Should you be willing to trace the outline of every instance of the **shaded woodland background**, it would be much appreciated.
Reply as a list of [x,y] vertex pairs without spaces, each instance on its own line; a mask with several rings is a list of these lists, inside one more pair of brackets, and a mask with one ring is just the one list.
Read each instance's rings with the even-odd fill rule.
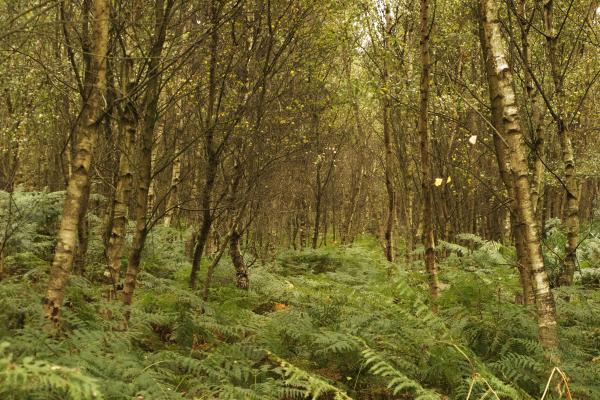
[[158,0],[0,1],[0,305],[0,339],[0,394],[10,399],[306,399],[480,399],[600,398],[600,235],[599,6],[596,0],[367,1],[345,0]]

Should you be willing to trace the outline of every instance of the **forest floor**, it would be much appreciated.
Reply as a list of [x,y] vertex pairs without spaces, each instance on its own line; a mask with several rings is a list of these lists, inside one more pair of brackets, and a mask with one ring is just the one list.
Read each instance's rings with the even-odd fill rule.
[[[11,274],[0,286],[0,374],[0,399],[311,399],[564,399],[568,389],[573,399],[600,399],[600,291],[589,285],[556,290],[561,342],[560,364],[552,365],[536,341],[536,323],[533,310],[515,303],[519,287],[511,248],[469,236],[469,245],[442,244],[440,251],[446,253],[440,266],[444,288],[437,315],[431,312],[422,262],[391,264],[385,261],[377,241],[364,237],[350,246],[329,246],[317,250],[281,251],[273,260],[251,264],[251,286],[247,293],[234,287],[234,270],[227,259],[220,263],[207,301],[186,287],[190,266],[184,254],[183,233],[161,228],[151,235],[128,329],[124,329],[121,303],[105,300],[106,285],[101,285],[103,264],[90,264],[85,278],[73,276],[69,288],[63,331],[58,337],[45,332],[41,303],[49,265],[27,253],[6,260]],[[204,261],[202,272],[206,272],[208,260]]]

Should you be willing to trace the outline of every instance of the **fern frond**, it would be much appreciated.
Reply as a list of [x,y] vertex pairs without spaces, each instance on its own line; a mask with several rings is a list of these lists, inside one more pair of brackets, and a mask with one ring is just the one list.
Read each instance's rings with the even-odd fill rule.
[[85,375],[80,370],[73,368],[68,368],[41,360],[37,360],[32,357],[25,357],[19,360],[14,359],[13,355],[8,352],[9,344],[3,341],[0,345],[0,394],[13,397],[15,393],[32,393],[49,391],[61,395],[61,398],[76,400],[99,400],[103,398],[96,380]]

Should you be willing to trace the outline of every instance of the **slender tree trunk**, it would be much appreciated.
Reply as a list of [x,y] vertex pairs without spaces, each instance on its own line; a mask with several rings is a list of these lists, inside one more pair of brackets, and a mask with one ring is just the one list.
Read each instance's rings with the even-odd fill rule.
[[307,239],[308,223],[307,225],[308,217],[308,206],[304,198],[301,201],[301,206],[299,218],[299,245],[300,251],[306,247]]
[[[337,241],[337,230],[339,229],[338,222],[338,214],[337,209],[338,203],[335,194],[337,193],[335,185],[335,180],[332,188],[331,209],[331,218],[332,238],[334,245]],[[326,246],[327,231],[325,233],[324,243]]]
[[560,285],[572,285],[577,264],[577,259],[576,252],[579,242],[579,190],[577,181],[573,147],[571,141],[571,135],[569,129],[565,127],[566,123],[564,122],[559,124],[559,134],[562,150],[562,159],[565,171],[565,180],[567,204],[566,205],[566,222],[567,240],[565,247],[564,269],[559,280]]
[[395,216],[395,196],[392,173],[393,149],[391,135],[391,105],[388,91],[390,90],[389,85],[388,57],[389,38],[392,34],[392,25],[390,8],[386,1],[385,10],[384,52],[383,75],[384,92],[382,101],[383,103],[383,129],[385,156],[384,162],[385,182],[387,197],[387,214],[384,232],[384,238],[385,254],[388,261],[392,262],[394,258],[394,249],[393,245],[394,241],[393,235],[393,231]]
[[500,176],[506,189],[508,197],[511,201],[509,207],[511,228],[514,238],[517,257],[517,266],[519,274],[521,286],[523,291],[523,303],[526,305],[533,304],[535,300],[531,275],[531,266],[527,255],[525,239],[524,225],[519,222],[519,218],[515,196],[515,184],[513,176],[511,174],[511,168],[507,152],[510,151],[504,139],[505,133],[503,118],[503,110],[502,97],[498,95],[499,91],[498,81],[495,70],[495,65],[491,56],[489,47],[483,29],[483,23],[480,26],[480,39],[482,51],[485,62],[491,109],[491,120],[494,131],[493,140],[496,158]]
[[13,224],[13,214],[14,192],[12,182],[7,182],[4,184],[8,183],[5,187],[8,193],[7,203],[5,207],[7,211],[5,215],[5,228],[0,239],[0,281],[2,281],[4,277],[4,265],[5,249],[8,241],[14,232],[12,228]]
[[181,157],[179,156],[180,148],[180,141],[179,136],[183,135],[183,120],[180,115],[180,122],[174,140],[175,141],[174,148],[174,157],[171,176],[170,188],[166,204],[165,215],[163,224],[166,228],[170,226],[176,210],[178,201],[178,195],[181,172]]
[[[77,85],[80,91],[80,95],[84,103],[89,94],[87,90],[93,83],[94,75],[91,67],[92,59],[91,53],[92,49],[92,40],[89,33],[92,8],[91,0],[84,0],[82,4],[82,47],[84,67],[84,80],[83,85]],[[77,244],[73,264],[75,272],[82,276],[84,272],[88,245],[89,225],[87,219],[87,214],[91,184],[87,184],[84,190],[82,198],[81,214],[78,218],[77,235]],[[72,133],[70,153],[71,157],[69,164],[69,178],[73,176],[73,160],[76,160],[78,149],[78,129],[74,129]],[[105,71],[105,88],[103,92],[103,102],[109,103],[110,92],[107,88],[109,83],[110,75],[110,67],[109,60],[106,58]],[[100,128],[96,133],[96,141],[100,136]]]
[[320,165],[321,164],[317,165],[316,180],[315,208],[314,227],[313,231],[312,244],[312,249],[316,249],[318,246],[318,241],[321,222],[322,195],[322,187],[321,178]]
[[542,204],[540,200],[544,189],[544,166],[542,161],[545,157],[546,149],[546,133],[542,126],[543,118],[540,108],[538,97],[532,97],[531,103],[532,105],[532,121],[535,130],[532,150],[535,156],[532,185],[532,202],[534,209],[534,211],[538,217],[538,220],[541,219],[541,209]]
[[[245,201],[245,199],[238,199],[239,191],[239,187],[243,173],[242,166],[239,160],[236,159],[234,166],[234,172],[228,190],[229,191],[227,203],[228,203],[228,210],[231,220],[231,225],[228,237],[230,254],[233,266],[236,272],[236,277],[235,281],[237,287],[244,290],[248,290],[249,286],[249,282],[248,269],[243,257],[240,247],[240,239],[243,231],[240,222],[245,210],[245,204],[240,206],[240,200]],[[240,142],[237,147],[242,149],[242,145]]]
[[[112,186],[115,188],[110,190],[110,193],[107,199],[107,205],[104,212],[104,217],[102,225],[102,242],[104,249],[104,255],[108,260],[107,251],[109,245],[109,241],[111,233],[113,228],[114,218],[114,202],[116,191],[116,186],[118,185],[119,177],[120,172],[118,162],[115,169],[112,178]],[[111,150],[120,156],[120,150],[116,150],[116,146]],[[119,136],[118,142],[120,145],[121,136]]]
[[140,265],[141,257],[147,234],[148,195],[151,178],[151,169],[152,167],[151,156],[154,128],[155,121],[151,120],[157,116],[151,112],[152,104],[152,99],[151,103],[146,106],[148,109],[144,118],[138,166],[139,175],[137,183],[135,230],[128,258],[128,263],[125,278],[123,292],[123,304],[128,307],[132,302]]
[[[147,197],[147,218],[151,218],[154,213],[156,205],[157,196],[156,191],[156,179],[150,179]],[[153,137],[152,142],[160,143],[164,138],[164,124],[158,124],[157,120],[155,123],[155,127],[153,131]],[[162,146],[152,146],[152,152],[150,158],[150,165],[156,165],[157,160],[159,155],[158,152],[158,148]]]
[[[318,245],[318,241],[322,217],[323,205],[323,196],[331,178],[335,162],[335,157],[329,163],[324,179],[321,174],[321,165],[320,160],[317,166],[315,205],[315,224],[312,241],[312,248],[316,249]],[[327,211],[325,208],[325,216],[324,220],[325,230],[325,235],[327,231],[326,223],[327,225]]]
[[311,247],[313,249],[317,249],[318,245],[318,240],[320,232],[321,218],[321,207],[320,203],[321,199],[319,198],[318,200],[319,204],[316,204],[315,209],[315,221],[313,229],[313,234],[312,238]]
[[510,216],[511,226],[514,238],[517,257],[517,269],[518,267],[520,281],[523,292],[523,305],[531,305],[535,303],[535,295],[533,286],[531,268],[532,268],[531,263],[528,257],[525,228],[524,224],[519,222],[518,211],[514,206]]
[[294,250],[297,250],[296,237],[297,239],[300,224],[298,215],[296,213],[292,222],[293,227],[292,228],[291,245]]
[[405,247],[405,260],[408,265],[412,262],[412,252],[414,248],[413,221],[413,209],[414,191],[411,183],[413,175],[412,166],[408,152],[408,147],[406,130],[402,124],[402,116],[399,109],[394,114],[392,121],[396,121],[394,132],[396,133],[395,137],[396,143],[397,157],[399,164],[401,190],[400,195],[399,219],[405,225],[401,225],[399,230],[403,232]]
[[219,155],[215,149],[214,139],[215,127],[212,125],[214,121],[214,110],[217,97],[217,91],[216,76],[218,59],[219,41],[219,15],[217,2],[214,0],[211,3],[211,21],[212,29],[211,33],[208,92],[205,133],[205,144],[207,164],[207,169],[205,175],[205,183],[202,195],[202,224],[197,236],[197,240],[195,244],[191,271],[189,281],[189,287],[193,289],[197,288],[197,278],[200,267],[203,254],[213,222],[213,215],[211,207],[213,190],[219,161]]
[[502,41],[501,31],[496,0],[481,0],[483,15],[483,22],[486,40],[494,63],[495,71],[498,82],[498,93],[495,95],[500,97],[502,102],[504,129],[510,150],[510,165],[515,179],[515,198],[520,223],[524,226],[524,233],[528,258],[532,268],[531,272],[535,294],[536,307],[538,319],[539,338],[541,345],[549,349],[555,349],[558,345],[555,303],[544,264],[537,224],[531,201],[531,189],[528,174],[528,167],[526,155],[526,149],[520,122],[519,111],[516,101],[511,70],[506,59],[504,45]]
[[109,5],[107,0],[92,0],[92,47],[91,51],[90,80],[91,84],[86,90],[86,96],[78,125],[75,129],[78,133],[77,152],[72,164],[72,172],[69,180],[63,214],[57,236],[58,240],[51,269],[47,293],[44,302],[45,315],[57,326],[60,320],[60,314],[63,303],[68,277],[72,270],[77,243],[77,229],[80,218],[84,215],[90,183],[90,172],[92,160],[92,152],[100,130],[104,109],[104,99],[106,87],[106,60],[108,49],[109,11]]
[[329,225],[328,217],[329,213],[326,206],[325,212],[323,218],[323,232],[321,240],[321,246],[326,246],[327,244],[327,240]]
[[197,286],[197,278],[203,254],[213,221],[213,216],[211,208],[212,203],[211,199],[215,181],[217,169],[217,160],[209,157],[204,185],[202,195],[202,224],[198,233],[194,248],[192,263],[192,267],[190,275],[189,284],[190,288],[195,289]]
[[522,61],[525,65],[524,72],[524,91],[525,97],[531,108],[531,117],[529,121],[531,141],[531,149],[534,156],[532,183],[531,187],[532,203],[536,215],[540,220],[540,198],[544,183],[543,174],[544,170],[543,159],[545,155],[545,145],[546,133],[542,126],[544,117],[540,103],[540,99],[537,91],[533,84],[532,71],[530,59],[529,44],[529,32],[531,28],[525,20],[527,20],[526,9],[526,0],[519,0],[518,5],[518,11],[521,15],[523,19],[519,18],[518,22],[520,30],[521,42],[521,57]]
[[414,198],[412,193],[407,193],[405,197],[406,197],[407,204],[403,207],[403,211],[405,214],[405,226],[406,248],[405,260],[408,265],[412,264],[413,258],[414,243],[413,226],[414,222],[413,215],[413,202]]
[[134,102],[130,97],[135,85],[135,78],[132,73],[132,59],[125,59],[123,67],[123,82],[122,97],[127,100],[120,119],[121,139],[121,145],[119,161],[119,173],[113,203],[113,221],[106,251],[110,278],[114,292],[120,281],[121,258],[127,230],[129,203],[132,197],[133,181],[133,167],[131,161],[134,153],[137,125],[137,115]]
[[[343,219],[341,233],[341,240],[343,244],[353,241],[353,234],[352,234],[354,226],[357,206],[362,194],[364,178],[366,174],[364,160],[362,156],[358,161],[360,165],[357,177],[355,172],[353,175],[350,198],[349,208],[348,213],[345,219]],[[360,118],[360,110],[357,102],[355,100],[352,104],[352,108],[354,112],[354,128],[355,134],[359,139],[365,137]],[[350,79],[350,68],[348,68],[348,79]],[[360,143],[357,141],[356,146]]]
[[341,239],[342,243],[345,244],[350,241],[352,241],[352,230],[354,226],[355,215],[356,213],[357,204],[361,195],[363,183],[364,173],[364,168],[365,167],[361,166],[359,171],[358,176],[353,184],[351,192],[349,208],[347,217],[341,231],[342,238]]
[[78,240],[77,241],[77,249],[74,261],[74,270],[77,275],[83,276],[85,272],[85,267],[89,241],[89,221],[87,217],[87,213],[90,191],[89,185],[83,200],[84,203],[81,210],[82,214],[79,219],[77,231]]
[[439,287],[438,274],[435,257],[435,242],[433,220],[432,186],[433,182],[430,147],[431,149],[430,136],[428,126],[428,113],[430,68],[431,64],[430,60],[429,37],[431,28],[429,20],[429,0],[421,0],[420,17],[421,21],[420,32],[420,48],[422,68],[420,83],[420,97],[418,127],[420,138],[420,143],[422,178],[423,214],[423,243],[425,250],[425,264],[429,277],[429,284],[431,297],[435,300],[439,297]]
[[139,152],[138,167],[139,174],[136,201],[136,224],[128,261],[123,291],[123,303],[127,309],[125,313],[127,320],[129,317],[128,307],[132,302],[140,265],[141,257],[147,234],[148,195],[152,179],[152,151],[155,127],[158,117],[158,105],[161,89],[161,75],[160,68],[162,52],[165,40],[170,11],[175,0],[166,0],[166,8],[164,0],[157,0],[155,7],[155,21],[154,40],[149,54],[148,69],[149,76],[146,89],[144,105],[144,112],[141,135],[141,140]]
[[236,272],[236,286],[241,289],[248,290],[249,286],[248,268],[243,258],[240,247],[240,241],[241,235],[236,228],[231,233],[229,240],[229,245],[231,258]]
[[[385,160],[385,182],[387,197],[387,214],[384,233],[385,247],[385,254],[388,261],[392,262],[394,258],[394,241],[393,232],[395,212],[395,194],[392,179],[392,162],[393,152],[391,142],[391,137],[389,121],[389,107],[384,105],[384,120],[383,124],[384,132]],[[388,104],[388,99],[384,101]]]
[[559,280],[560,285],[571,285],[576,268],[577,260],[576,254],[579,238],[579,191],[576,173],[575,161],[570,129],[564,109],[566,100],[564,90],[564,76],[560,68],[560,64],[557,54],[557,35],[553,26],[553,0],[543,0],[543,16],[546,40],[546,52],[549,65],[550,64],[554,87],[556,110],[551,113],[557,125],[557,129],[562,155],[565,176],[564,185],[566,196],[565,224],[567,235],[567,241],[565,247],[565,256],[563,264],[563,271]]
[[[6,147],[0,148],[0,190],[12,193],[14,189],[14,181],[18,170],[19,162],[19,151],[20,147],[19,142],[16,138],[10,136],[6,137],[4,133],[0,137],[1,142],[6,143]],[[14,111],[14,106],[10,94],[6,91],[5,96],[6,107],[8,115],[12,118],[15,118]],[[19,122],[15,127],[21,126]]]
[[[248,267],[245,262],[241,249],[241,239],[243,234],[246,233],[245,244],[246,249],[250,248],[250,222],[244,226],[240,223],[245,213],[249,198],[247,193],[238,189],[244,173],[240,160],[237,157],[234,164],[234,172],[228,190],[227,208],[231,221],[228,234],[225,245],[229,242],[229,250],[232,263],[236,272],[235,284],[239,289],[248,290],[249,286],[249,278]],[[205,284],[205,299],[208,294],[208,288],[212,277],[213,265],[211,265],[207,274],[207,278]],[[236,148],[243,149],[243,144],[241,138],[237,138]],[[256,248],[256,239],[254,236],[253,245],[253,252],[256,257],[259,253]],[[220,244],[216,240],[217,250]],[[271,243],[267,242],[267,252],[270,244]],[[245,197],[239,198],[241,192]],[[270,231],[269,226],[266,226],[267,231]]]

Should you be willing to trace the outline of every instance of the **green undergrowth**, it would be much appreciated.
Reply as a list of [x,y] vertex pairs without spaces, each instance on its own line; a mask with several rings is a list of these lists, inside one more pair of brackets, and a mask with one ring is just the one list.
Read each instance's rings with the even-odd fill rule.
[[[93,266],[88,276],[71,278],[64,313],[64,327],[60,336],[48,335],[42,315],[41,299],[47,279],[48,263],[26,255],[12,261],[19,273],[5,278],[0,284],[0,399],[233,399],[287,400],[296,399],[541,399],[553,367],[537,342],[534,311],[514,303],[519,290],[512,249],[474,237],[463,237],[459,244],[441,244],[439,253],[443,293],[438,302],[439,314],[432,313],[421,261],[408,265],[386,263],[376,240],[364,237],[352,245],[301,251],[281,251],[272,263],[252,265],[250,291],[240,291],[233,286],[233,268],[225,257],[217,271],[208,301],[186,287],[190,265],[184,255],[182,233],[160,228],[150,239],[128,328],[124,329],[122,307],[103,298],[106,286],[95,281],[100,275]],[[559,369],[566,374],[573,399],[600,399],[600,294],[593,288],[578,286],[557,291],[561,344]],[[545,399],[558,399],[566,388],[561,379],[553,379]]]

